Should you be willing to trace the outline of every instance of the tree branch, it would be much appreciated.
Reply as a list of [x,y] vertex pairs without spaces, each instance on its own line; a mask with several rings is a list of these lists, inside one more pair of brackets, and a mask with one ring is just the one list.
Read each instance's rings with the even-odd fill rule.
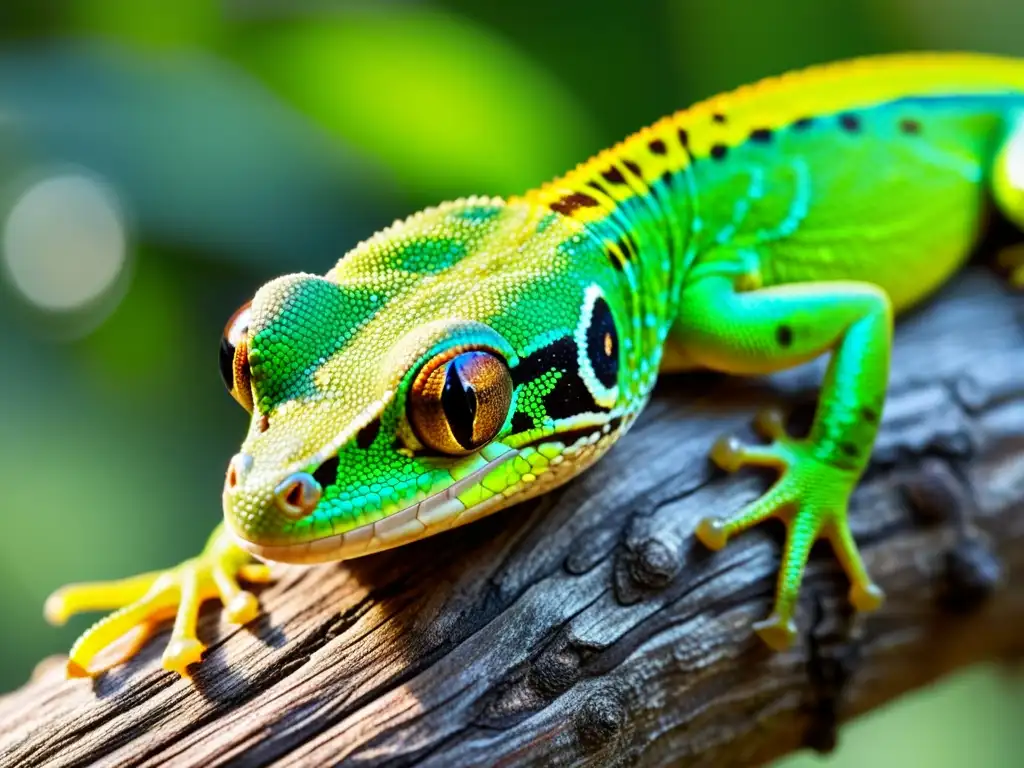
[[814,554],[800,605],[801,642],[789,652],[773,655],[753,636],[749,625],[770,611],[781,531],[768,525],[742,536],[720,553],[704,552],[691,535],[697,519],[712,510],[733,510],[762,490],[767,480],[747,472],[728,478],[708,466],[706,452],[720,432],[746,432],[754,411],[770,401],[796,407],[793,420],[806,422],[823,366],[810,366],[758,384],[707,375],[665,378],[641,421],[596,468],[561,491],[419,544],[342,565],[287,570],[260,598],[269,613],[252,629],[231,628],[211,609],[203,622],[211,648],[191,684],[159,669],[161,638],[149,644],[139,658],[95,681],[64,681],[58,663],[44,664],[27,687],[0,700],[0,762],[4,765],[148,765],[163,761],[206,766],[240,758],[252,763],[325,764],[345,757],[359,765],[618,764],[725,766],[766,760],[804,746],[828,749],[839,723],[968,663],[1019,654],[1024,646],[1024,400],[1024,338],[1018,300],[983,270],[970,270],[931,305],[899,326],[888,405],[872,468],[854,497],[852,523],[869,568],[889,597],[883,609],[868,617],[852,615],[845,602],[846,582],[830,554]]

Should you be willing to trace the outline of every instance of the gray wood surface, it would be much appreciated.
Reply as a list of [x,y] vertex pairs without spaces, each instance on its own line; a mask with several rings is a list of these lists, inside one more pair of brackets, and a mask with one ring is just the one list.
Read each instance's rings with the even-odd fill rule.
[[986,270],[972,268],[925,308],[903,320],[898,330],[890,394],[873,466],[853,501],[852,525],[870,569],[889,596],[881,612],[854,617],[845,605],[846,581],[827,549],[815,551],[802,594],[799,643],[789,652],[773,655],[752,635],[749,625],[769,612],[782,528],[768,523],[714,554],[703,551],[690,534],[701,514],[735,509],[764,489],[769,476],[748,472],[729,478],[708,465],[705,452],[722,432],[746,434],[756,408],[772,402],[790,407],[796,422],[808,420],[822,363],[757,383],[709,375],[665,377],[639,424],[595,468],[562,490],[439,537],[353,563],[282,571],[280,581],[261,594],[267,614],[251,629],[230,628],[210,609],[201,626],[212,647],[191,684],[159,669],[162,634],[134,661],[94,681],[64,681],[57,661],[42,664],[30,684],[0,700],[0,765],[196,765],[245,764],[324,765],[347,759],[351,765],[738,765],[761,761],[807,746],[827,750],[843,721],[953,670],[982,659],[1016,657],[1024,648],[1024,305]]

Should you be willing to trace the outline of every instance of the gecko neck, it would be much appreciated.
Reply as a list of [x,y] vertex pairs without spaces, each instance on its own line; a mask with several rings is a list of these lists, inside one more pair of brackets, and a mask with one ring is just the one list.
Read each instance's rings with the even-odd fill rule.
[[580,224],[587,232],[596,246],[603,249],[618,271],[617,287],[623,293],[633,321],[639,363],[655,372],[660,362],[664,342],[675,319],[686,274],[692,264],[697,201],[686,130],[663,122],[641,131],[557,179],[523,196],[524,201],[545,207]]

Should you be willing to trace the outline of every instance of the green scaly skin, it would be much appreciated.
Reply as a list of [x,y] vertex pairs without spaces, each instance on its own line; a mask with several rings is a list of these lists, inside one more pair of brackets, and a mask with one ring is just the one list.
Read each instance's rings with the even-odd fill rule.
[[[862,611],[878,607],[883,595],[870,579],[847,527],[847,502],[870,458],[884,403],[894,314],[929,295],[956,271],[975,241],[990,197],[1013,222],[1024,224],[1024,63],[989,57],[953,54],[881,57],[813,69],[723,95],[665,119],[534,192],[509,201],[471,197],[413,215],[356,247],[325,277],[303,274],[281,277],[258,290],[239,339],[249,355],[245,378],[230,378],[238,347],[229,344],[226,371],[240,401],[254,411],[249,433],[230,467],[224,493],[225,525],[202,556],[173,570],[121,582],[67,587],[52,598],[47,613],[57,621],[77,610],[126,606],[85,635],[71,654],[70,671],[84,675],[100,649],[134,626],[181,606],[165,665],[183,673],[203,652],[193,633],[199,600],[220,595],[236,621],[249,620],[258,609],[235,577],[267,578],[266,570],[246,569],[247,553],[272,561],[310,563],[366,555],[458,526],[562,484],[591,465],[628,429],[646,403],[660,369],[708,368],[739,375],[766,375],[832,352],[813,426],[805,439],[788,438],[776,413],[758,419],[771,444],[750,446],[725,437],[711,455],[726,470],[757,464],[780,469],[780,481],[746,509],[703,521],[694,533],[711,549],[768,516],[781,516],[789,526],[774,612],[755,628],[771,646],[784,649],[795,637],[794,611],[802,574],[813,541],[827,537],[851,579],[850,599]],[[417,378],[431,362],[467,350],[484,350],[512,382],[510,401],[479,388],[445,404],[446,428],[466,436],[480,413],[496,413],[496,435],[456,456],[427,446],[412,419]],[[1024,281],[1024,266],[1011,263],[1013,280]]]

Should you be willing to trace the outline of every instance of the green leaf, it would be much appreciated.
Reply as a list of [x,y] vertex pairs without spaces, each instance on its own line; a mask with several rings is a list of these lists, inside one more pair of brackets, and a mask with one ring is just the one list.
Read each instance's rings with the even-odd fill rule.
[[232,45],[235,55],[276,91],[335,134],[387,162],[404,185],[431,199],[468,193],[505,194],[522,191],[564,171],[596,147],[588,121],[564,89],[549,74],[491,32],[465,20],[433,12],[407,10],[309,19],[250,28]]

